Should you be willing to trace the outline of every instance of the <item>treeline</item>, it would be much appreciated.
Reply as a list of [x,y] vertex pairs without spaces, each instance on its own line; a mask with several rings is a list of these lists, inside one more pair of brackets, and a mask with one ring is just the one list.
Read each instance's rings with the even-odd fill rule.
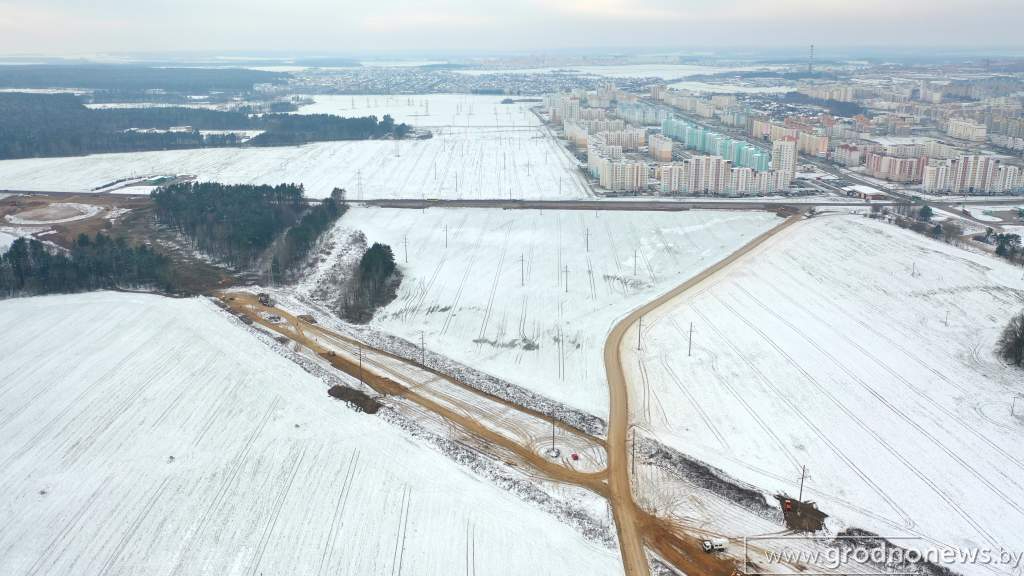
[[282,231],[298,222],[305,209],[303,186],[293,184],[269,185],[228,185],[217,183],[179,183],[152,192],[158,221],[180,232],[192,241],[193,247],[233,266],[249,268]]
[[288,114],[271,114],[253,119],[265,132],[249,141],[249,145],[262,146],[299,145],[307,142],[382,138],[388,136],[403,137],[411,130],[405,123],[396,125],[391,115],[385,115],[379,122],[375,116],[347,118],[323,114],[310,115]]
[[283,241],[273,257],[272,266],[272,273],[275,281],[284,281],[288,271],[304,261],[323,233],[330,229],[333,225],[347,210],[347,205],[338,202],[333,198],[327,198],[309,210],[300,220],[297,224],[289,228],[284,237]]
[[357,323],[366,323],[371,319],[376,309],[385,306],[395,298],[401,280],[391,247],[384,244],[374,243],[361,257],[354,280],[348,284],[348,293],[341,302],[339,313],[346,320]]
[[187,68],[92,64],[76,65],[30,65],[0,66],[0,88],[67,88],[101,90],[158,90],[174,92],[201,93],[212,91],[250,91],[256,83],[281,84],[289,78],[291,74],[239,68]]
[[[253,114],[184,107],[162,107],[107,109],[89,109],[76,96],[69,94],[0,93],[0,159],[13,158],[79,155],[97,153],[176,149],[241,145],[241,140],[230,135],[204,136],[200,130],[261,130],[265,132],[245,144],[253,146],[292,145],[318,141],[350,140],[405,136],[410,128],[404,124],[396,124],[389,115],[380,120],[374,117],[345,118],[331,115]],[[280,109],[291,108],[287,102],[269,107]],[[189,127],[189,130],[167,131],[175,127]]]
[[168,278],[169,260],[145,246],[131,246],[123,238],[113,239],[99,233],[93,238],[82,234],[67,254],[51,251],[39,240],[20,238],[14,241],[8,251],[0,255],[0,295],[9,296],[80,292],[99,289],[165,287],[169,284]]

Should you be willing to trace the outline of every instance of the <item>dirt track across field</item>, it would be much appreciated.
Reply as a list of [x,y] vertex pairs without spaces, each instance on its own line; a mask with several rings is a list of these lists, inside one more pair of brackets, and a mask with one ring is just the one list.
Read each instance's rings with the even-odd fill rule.
[[[439,374],[410,361],[373,348],[318,325],[308,324],[281,308],[262,306],[254,294],[242,292],[226,292],[219,295],[222,302],[237,313],[243,314],[251,320],[308,348],[340,370],[359,379],[385,397],[405,399],[445,419],[472,435],[513,454],[546,477],[582,486],[604,496],[607,492],[604,465],[595,470],[582,470],[566,454],[554,460],[536,449],[548,435],[550,420],[535,412],[497,398]],[[603,451],[603,441],[560,423],[555,423],[560,430],[559,444]],[[509,418],[495,415],[494,411],[481,408],[488,403],[499,404],[516,413],[520,435],[507,430]],[[457,386],[469,394],[456,396],[439,388],[438,379]],[[282,319],[276,322],[267,319],[271,314]]]
[[[628,456],[631,445],[628,386],[620,358],[624,340],[638,319],[743,257],[767,239],[804,218],[798,213],[756,238],[721,261],[623,318],[612,330],[605,344],[604,355],[610,391],[610,421],[607,441],[593,437],[558,422],[563,440],[573,446],[602,453],[603,460],[583,467],[565,457],[553,459],[542,453],[537,432],[552,424],[546,416],[488,394],[407,359],[377,349],[319,325],[307,323],[283,309],[261,305],[255,295],[245,292],[222,292],[217,296],[230,310],[315,352],[337,369],[358,378],[381,395],[383,403],[407,401],[439,417],[501,452],[511,455],[549,480],[581,486],[607,499],[612,507],[626,576],[649,576],[648,550],[688,575],[731,576],[739,567],[734,559],[703,553],[699,539],[669,521],[641,509],[634,500]],[[503,414],[494,411],[495,404]]]
[[724,259],[661,296],[630,313],[614,326],[605,344],[604,354],[610,398],[609,427],[607,442],[609,496],[612,501],[623,559],[627,576],[646,576],[650,572],[644,549],[646,544],[687,574],[728,575],[735,569],[730,562],[710,560],[715,557],[700,554],[699,542],[682,534],[675,534],[656,518],[638,509],[633,497],[628,457],[631,442],[628,386],[622,364],[621,353],[623,346],[631,345],[623,341],[625,336],[643,315],[654,310],[733,263],[777,233],[803,219],[802,213],[790,217],[781,224],[757,237]]

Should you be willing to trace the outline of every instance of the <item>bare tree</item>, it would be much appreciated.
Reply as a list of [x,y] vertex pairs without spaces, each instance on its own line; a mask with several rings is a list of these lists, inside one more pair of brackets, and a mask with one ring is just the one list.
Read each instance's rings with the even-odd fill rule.
[[997,351],[1004,360],[1016,366],[1021,366],[1024,361],[1024,311],[1011,318],[1010,322],[1006,326],[997,343]]

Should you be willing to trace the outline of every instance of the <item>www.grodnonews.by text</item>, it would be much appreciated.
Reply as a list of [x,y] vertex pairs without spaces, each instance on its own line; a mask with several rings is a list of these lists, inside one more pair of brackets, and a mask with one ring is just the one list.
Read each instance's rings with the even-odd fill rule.
[[961,549],[945,548],[929,548],[921,550],[891,545],[882,545],[870,547],[851,546],[831,547],[824,549],[803,549],[787,546],[777,550],[765,550],[761,552],[762,560],[768,564],[778,564],[816,566],[833,569],[852,564],[872,564],[882,566],[904,566],[924,562],[940,565],[961,564],[991,565],[1007,568],[1013,573],[1020,573],[1024,568],[1024,551],[1019,552],[1004,549],[980,548],[965,548]]

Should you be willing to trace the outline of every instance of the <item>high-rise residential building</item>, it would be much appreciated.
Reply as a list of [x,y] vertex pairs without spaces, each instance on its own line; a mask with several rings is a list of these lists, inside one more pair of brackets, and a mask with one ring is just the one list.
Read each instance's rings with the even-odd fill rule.
[[797,139],[791,136],[787,136],[773,142],[772,149],[772,169],[778,172],[789,175],[791,180],[795,176],[798,157],[797,150]]
[[863,159],[863,155],[862,151],[858,146],[849,144],[840,144],[833,152],[832,160],[847,167],[855,167],[860,165]]
[[951,174],[951,180],[950,191],[955,194],[990,193],[999,165],[999,160],[992,156],[982,155],[967,155],[958,157]]
[[684,161],[658,166],[657,173],[662,194],[704,195],[761,195],[772,194],[788,185],[788,176],[775,172],[759,172],[747,167],[733,167],[729,161],[716,156],[695,156]]
[[987,137],[987,128],[984,124],[965,119],[950,119],[947,124],[947,134],[954,138],[976,142],[984,142]]
[[839,84],[834,85],[818,85],[801,87],[798,92],[814,98],[851,102],[855,101],[855,92],[853,87],[849,85]]
[[605,137],[605,144],[619,146],[625,151],[636,151],[646,143],[647,135],[647,130],[643,128],[628,127],[621,130],[604,132],[600,133]]
[[944,162],[930,164],[924,167],[922,178],[922,190],[927,193],[942,192],[947,191],[949,187],[949,174],[950,166],[948,161]]
[[769,155],[757,147],[742,141],[735,140],[678,118],[669,118],[662,123],[662,134],[680,142],[687,148],[711,155],[716,155],[728,159],[736,166],[753,168],[757,170],[768,170],[770,161]]
[[797,138],[800,132],[799,129],[782,126],[758,119],[751,120],[751,134],[754,138],[772,141],[774,141],[789,137]]
[[874,152],[868,152],[865,157],[865,165],[867,173],[873,177],[895,182],[907,183],[920,182],[924,168],[929,160],[925,157],[907,158],[885,155]]
[[822,136],[802,131],[798,134],[798,151],[805,154],[820,157],[827,157],[829,145],[829,140],[827,136]]
[[587,146],[589,132],[579,123],[571,121],[567,121],[564,125],[564,131],[566,139],[578,147],[583,147]]
[[658,134],[651,134],[648,138],[649,155],[655,160],[661,162],[670,162],[673,157],[673,140],[665,136]]
[[647,188],[649,177],[649,167],[645,162],[621,158],[614,160],[606,160],[600,164],[599,181],[601,187],[611,191],[640,192]]
[[925,192],[946,192],[954,194],[985,194],[1018,193],[1024,191],[1024,172],[1020,167],[1003,163],[997,157],[988,155],[962,155],[955,159],[931,163],[923,169],[922,188]]

